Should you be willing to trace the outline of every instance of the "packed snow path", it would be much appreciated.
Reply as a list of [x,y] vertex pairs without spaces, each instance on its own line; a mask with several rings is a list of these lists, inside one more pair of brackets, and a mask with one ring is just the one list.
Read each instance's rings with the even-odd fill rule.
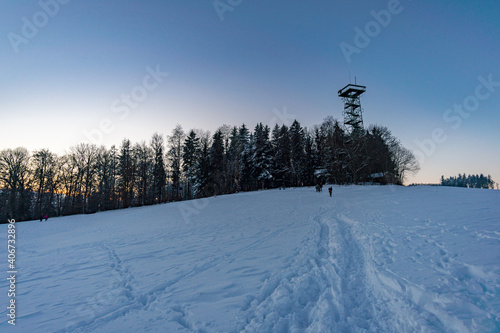
[[[313,188],[262,191],[88,215],[51,219],[47,222],[17,223],[17,316],[15,328],[7,323],[6,307],[2,306],[1,332],[337,332],[500,332],[500,191],[475,190],[434,187],[334,187],[333,199],[325,191],[317,194]],[[0,291],[7,305],[7,280],[1,280]],[[2,224],[0,241],[6,244],[7,226]]]

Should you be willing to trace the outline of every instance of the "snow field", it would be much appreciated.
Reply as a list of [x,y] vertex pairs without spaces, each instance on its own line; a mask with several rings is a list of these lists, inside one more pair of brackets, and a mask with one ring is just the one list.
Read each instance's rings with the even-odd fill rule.
[[[317,194],[313,188],[262,191],[87,215],[51,219],[47,222],[17,223],[18,305],[17,325],[13,327],[6,322],[6,311],[2,305],[0,330],[18,332],[396,332],[500,332],[500,191],[431,187],[335,186],[333,199],[325,191]],[[0,295],[7,295],[7,280],[0,281]],[[7,227],[2,224],[0,242],[6,243]]]

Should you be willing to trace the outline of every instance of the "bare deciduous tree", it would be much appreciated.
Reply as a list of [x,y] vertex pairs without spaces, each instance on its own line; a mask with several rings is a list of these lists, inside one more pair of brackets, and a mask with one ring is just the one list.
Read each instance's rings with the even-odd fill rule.
[[28,152],[25,148],[18,148],[14,149],[8,149],[0,152],[0,182],[1,186],[7,193],[7,205],[8,209],[7,218],[13,218],[17,220],[23,220],[29,216],[27,216],[29,200],[30,171],[29,168],[30,156]]

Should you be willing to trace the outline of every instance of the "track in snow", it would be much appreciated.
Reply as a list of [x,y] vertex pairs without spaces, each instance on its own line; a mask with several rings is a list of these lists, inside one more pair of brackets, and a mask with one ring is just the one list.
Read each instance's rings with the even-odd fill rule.
[[275,276],[263,287],[260,295],[250,303],[246,323],[241,329],[248,332],[269,331],[284,332],[298,330],[309,332],[381,332],[400,331],[401,328],[409,329],[403,318],[397,318],[399,314],[392,312],[388,305],[389,299],[379,292],[380,286],[373,283],[375,278],[372,265],[366,261],[372,259],[362,244],[354,222],[341,215],[331,218],[332,212],[324,212],[313,219],[317,226],[316,234],[308,239],[301,245],[303,249],[285,274]]
[[[500,231],[497,191],[464,191],[443,188],[353,187],[335,187],[334,197],[315,193],[313,188],[266,191],[209,198],[198,213],[185,224],[179,207],[190,203],[178,203],[81,216],[53,219],[48,223],[21,223],[17,225],[19,237],[19,324],[11,332],[41,331],[64,332],[263,332],[491,332],[500,330]],[[6,281],[0,281],[0,292],[6,288]],[[6,322],[0,322],[0,331],[7,328]]]

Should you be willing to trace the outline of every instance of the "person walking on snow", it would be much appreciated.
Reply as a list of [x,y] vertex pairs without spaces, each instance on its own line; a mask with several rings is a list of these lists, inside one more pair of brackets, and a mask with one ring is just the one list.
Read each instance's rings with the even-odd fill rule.
[[328,190],[329,192],[330,197],[332,197],[332,187],[330,186]]

